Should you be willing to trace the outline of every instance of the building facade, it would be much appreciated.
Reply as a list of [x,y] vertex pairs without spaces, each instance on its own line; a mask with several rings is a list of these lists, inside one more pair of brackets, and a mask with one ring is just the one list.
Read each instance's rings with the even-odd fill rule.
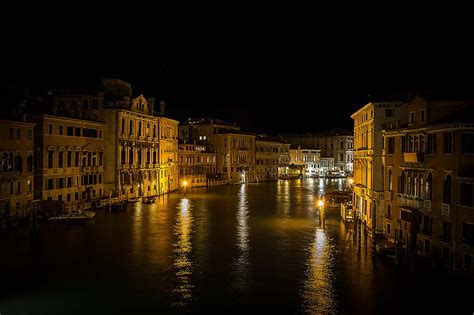
[[104,124],[99,122],[49,115],[28,115],[26,119],[36,124],[34,135],[35,157],[34,192],[34,198],[43,200],[56,201],[57,206],[56,210],[65,211],[85,210],[92,207],[92,203],[103,197],[104,165],[105,148],[104,143]]
[[209,135],[209,147],[212,152],[216,152],[217,161],[216,166],[218,174],[223,174],[224,178],[230,183],[254,182],[256,180],[255,171],[256,162],[255,153],[255,135],[236,131],[230,131],[222,130],[217,134]]
[[178,189],[179,181],[178,140],[178,126],[179,122],[175,120],[163,117],[158,117],[159,135],[159,148],[160,152],[159,156],[160,168],[160,193],[166,193]]
[[206,146],[204,145],[183,143],[184,144],[179,144],[179,185],[181,188],[186,180],[186,187],[196,187],[213,185],[217,183],[216,168],[216,154],[212,152],[206,151]]
[[256,154],[256,180],[259,181],[278,180],[279,176],[285,173],[286,168],[289,164],[289,144],[285,144],[275,139],[268,137],[257,137],[255,141]]
[[307,149],[303,149],[299,146],[290,147],[290,164],[292,167],[294,174],[299,174],[303,176],[311,177],[320,175],[321,158],[320,154],[320,150]]
[[404,108],[400,102],[381,102],[379,103],[369,103],[354,113],[351,117],[354,121],[354,198],[353,202],[354,208],[360,219],[371,232],[379,233],[383,233],[383,214],[384,204],[383,167],[382,160],[383,140],[382,131],[390,124],[397,124],[405,115]]
[[407,106],[405,122],[402,126],[388,126],[384,134],[384,184],[385,188],[384,233],[390,240],[398,244],[412,254],[416,253],[431,257],[434,262],[453,269],[474,273],[474,119],[474,105],[467,103],[430,100],[417,96]]
[[33,137],[34,124],[23,122],[0,120],[0,156],[1,160],[0,171],[0,226],[13,218],[21,219],[30,217],[32,208],[33,196],[34,147],[34,135]]

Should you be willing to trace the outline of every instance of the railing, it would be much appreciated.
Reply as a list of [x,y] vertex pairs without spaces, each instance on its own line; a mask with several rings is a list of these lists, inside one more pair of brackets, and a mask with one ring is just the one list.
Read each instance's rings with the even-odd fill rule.
[[18,178],[20,174],[20,172],[18,171],[7,171],[3,172],[0,172],[0,180],[13,180]]
[[449,216],[450,212],[450,205],[448,204],[442,203],[441,206],[441,214],[445,216]]
[[423,209],[427,211],[431,211],[431,200],[429,200],[425,199],[423,202]]

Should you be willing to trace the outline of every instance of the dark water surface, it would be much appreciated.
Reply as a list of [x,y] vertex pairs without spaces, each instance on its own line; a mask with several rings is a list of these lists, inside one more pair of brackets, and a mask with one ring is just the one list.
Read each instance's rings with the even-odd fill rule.
[[195,189],[166,196],[153,205],[131,204],[126,211],[118,213],[98,212],[94,220],[83,225],[41,224],[38,231],[25,227],[0,232],[0,311],[1,315],[20,314],[57,314],[152,313],[156,314],[179,313],[257,313],[261,314],[338,313],[352,314],[434,312],[444,309],[467,314],[474,312],[474,283],[451,273],[428,270],[410,273],[405,266],[397,267],[389,260],[377,258],[375,267],[371,260],[370,244],[360,232],[355,239],[353,225],[340,222],[338,211],[328,211],[324,227],[319,226],[319,212],[315,205],[320,194],[329,189],[341,189],[344,182],[309,179]]

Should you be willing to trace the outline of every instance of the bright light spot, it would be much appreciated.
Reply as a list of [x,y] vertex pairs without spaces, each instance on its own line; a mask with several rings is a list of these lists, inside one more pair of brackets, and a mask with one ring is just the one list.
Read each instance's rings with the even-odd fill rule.
[[183,186],[186,187],[187,187],[188,183],[186,180],[184,181],[183,182]]
[[349,184],[353,184],[353,178],[349,178],[349,180],[348,178]]
[[324,201],[323,200],[319,200],[318,202],[318,206],[321,207],[325,206],[324,205]]

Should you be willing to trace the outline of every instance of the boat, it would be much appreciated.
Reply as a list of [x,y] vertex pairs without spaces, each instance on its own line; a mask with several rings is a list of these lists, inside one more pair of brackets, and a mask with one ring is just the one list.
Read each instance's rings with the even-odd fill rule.
[[142,204],[155,204],[156,202],[156,197],[150,197],[146,198],[143,198],[142,202],[144,203]]
[[349,202],[342,203],[341,206],[341,217],[344,222],[353,222],[354,218],[353,208],[352,201],[347,201]]
[[96,214],[94,211],[79,211],[75,212],[70,212],[62,215],[54,216],[49,218],[48,221],[55,223],[81,223],[90,220],[94,218]]

